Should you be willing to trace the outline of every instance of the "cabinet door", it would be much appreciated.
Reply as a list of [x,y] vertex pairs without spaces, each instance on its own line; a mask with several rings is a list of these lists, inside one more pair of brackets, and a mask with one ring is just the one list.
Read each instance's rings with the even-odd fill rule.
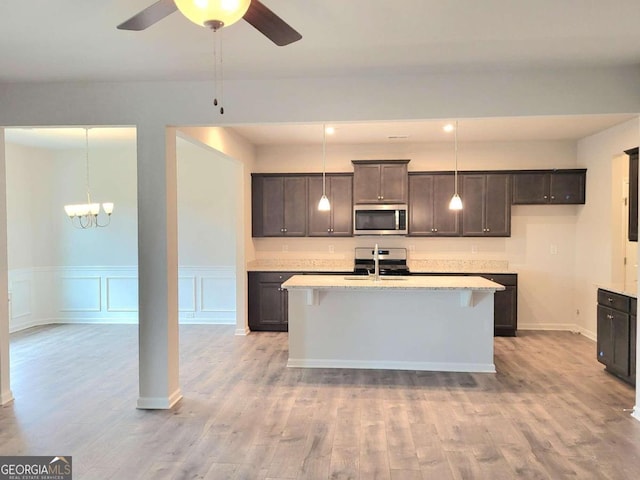
[[353,176],[336,176],[330,178],[331,223],[331,236],[352,236],[353,232]]
[[[317,207],[322,194],[322,177],[314,177],[308,178],[308,236],[325,236],[329,235],[331,227],[331,211],[319,211]],[[327,175],[327,194],[329,195],[329,187],[330,183]],[[331,202],[331,210],[335,208],[334,202]]]
[[285,221],[283,204],[284,194],[284,179],[281,177],[262,177],[262,195],[260,209],[260,215],[262,216],[263,228],[263,236],[282,236],[284,232]]
[[297,273],[291,272],[248,272],[248,320],[249,326],[252,331],[288,331],[288,300],[287,291],[281,288],[281,284]]
[[511,190],[510,175],[506,174],[488,174],[486,177],[485,192],[484,196],[485,200],[485,230],[484,234],[488,236],[510,236],[511,206]]
[[555,172],[550,174],[550,193],[549,202],[553,204],[585,204],[585,184],[586,176],[585,172]]
[[435,175],[433,185],[433,226],[436,235],[447,236],[455,236],[460,233],[459,220],[459,213],[449,209],[449,204],[452,197],[455,192],[455,183],[454,174],[449,175]]
[[331,204],[331,210],[327,212],[319,211],[317,205],[322,193],[322,177],[315,176],[309,177],[308,184],[308,236],[352,236],[353,226],[353,199],[352,176],[348,175],[326,175],[326,192]]
[[408,196],[407,189],[408,180],[407,165],[406,163],[396,164],[386,164],[384,163],[380,165],[380,202],[387,203],[407,203]]
[[283,234],[289,236],[306,236],[307,210],[307,178],[303,176],[299,177],[284,177],[284,187],[283,207],[284,214]]
[[549,202],[549,173],[536,172],[534,173],[513,173],[513,204],[545,204]]
[[628,376],[630,372],[630,326],[629,321],[631,317],[627,314],[598,304],[597,315],[597,337],[598,361],[606,365],[607,369],[613,373],[624,376]]
[[462,215],[462,236],[485,236],[484,217],[485,211],[484,202],[485,180],[485,175],[464,174],[460,176],[461,184],[463,206]]
[[612,310],[598,304],[597,311],[597,360],[607,366],[608,366],[612,363],[613,353],[613,334],[611,316]]
[[517,287],[513,286],[505,286],[505,290],[495,292],[494,297],[494,335],[500,335],[515,336],[517,328]]
[[413,175],[409,177],[409,223],[408,227],[410,235],[434,235],[434,215],[433,208],[434,186],[434,175]]
[[636,365],[636,352],[637,330],[637,319],[636,315],[630,315],[629,318],[630,323],[629,336],[630,343],[629,364],[629,374],[632,378],[632,381],[635,385]]
[[628,222],[628,237],[629,241],[638,241],[638,208],[639,158],[639,148],[636,148],[625,151],[629,158],[629,199]]
[[625,376],[629,376],[629,358],[630,354],[629,345],[629,314],[611,310],[613,330],[612,341],[613,339],[613,347],[611,363],[608,367],[612,372]]
[[354,182],[353,186],[354,190],[354,203],[380,203],[380,164],[354,164]]

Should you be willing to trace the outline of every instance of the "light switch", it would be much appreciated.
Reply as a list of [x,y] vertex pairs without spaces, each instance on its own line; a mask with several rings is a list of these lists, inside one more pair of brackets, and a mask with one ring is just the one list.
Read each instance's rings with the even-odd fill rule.
[[550,254],[553,255],[557,255],[558,253],[557,245],[553,244],[551,244],[550,247]]

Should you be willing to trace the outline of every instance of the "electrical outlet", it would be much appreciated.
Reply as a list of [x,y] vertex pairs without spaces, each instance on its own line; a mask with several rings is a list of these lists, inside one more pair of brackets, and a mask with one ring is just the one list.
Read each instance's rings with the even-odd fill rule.
[[329,245],[328,248],[329,249],[329,253],[334,253],[334,245]]
[[283,244],[282,247],[282,251],[284,252],[288,252],[288,246],[287,244]]
[[409,244],[409,252],[414,253],[415,251],[415,245],[411,244],[410,246]]
[[556,255],[558,254],[558,250],[557,245],[553,244],[551,244],[550,247],[550,254],[552,255]]
[[478,253],[478,249],[477,245],[472,245],[471,248],[471,252],[474,254]]

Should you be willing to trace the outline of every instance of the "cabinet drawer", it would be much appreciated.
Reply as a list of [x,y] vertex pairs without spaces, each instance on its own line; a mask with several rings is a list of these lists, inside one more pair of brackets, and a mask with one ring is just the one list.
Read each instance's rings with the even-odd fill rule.
[[506,286],[517,286],[517,275],[511,274],[481,274],[482,277],[500,284]]
[[598,289],[598,304],[610,307],[611,308],[625,312],[630,312],[630,297],[614,293],[603,289]]

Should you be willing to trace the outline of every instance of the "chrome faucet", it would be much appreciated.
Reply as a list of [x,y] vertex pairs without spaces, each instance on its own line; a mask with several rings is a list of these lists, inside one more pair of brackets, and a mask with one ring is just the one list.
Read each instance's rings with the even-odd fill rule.
[[374,260],[374,271],[373,280],[377,282],[380,278],[379,259],[379,250],[378,245],[376,242],[374,249],[374,255],[373,253]]

